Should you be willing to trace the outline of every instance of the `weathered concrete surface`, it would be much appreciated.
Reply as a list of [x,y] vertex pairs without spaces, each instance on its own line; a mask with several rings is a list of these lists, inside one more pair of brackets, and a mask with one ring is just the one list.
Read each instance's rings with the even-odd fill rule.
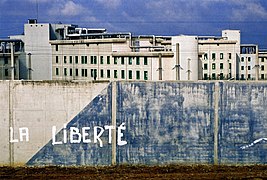
[[219,114],[220,119],[219,138],[219,159],[221,164],[250,164],[254,163],[267,164],[267,91],[267,82],[249,83],[240,83],[226,82],[220,84],[220,92],[221,94],[219,104],[220,109]]
[[[66,85],[41,83],[33,85],[29,83],[25,85],[20,82],[16,85],[11,85],[7,82],[3,82],[0,89],[4,102],[0,111],[4,113],[1,120],[4,124],[1,145],[1,150],[6,153],[11,149],[8,142],[8,126],[5,122],[9,122],[10,117],[6,110],[11,109],[5,103],[10,102],[4,98],[11,92],[15,127],[25,126],[30,128],[31,133],[35,133],[35,137],[28,142],[14,143],[14,162],[21,162],[30,165],[110,165],[114,156],[117,164],[168,164],[172,163],[209,164],[253,164],[257,163],[266,164],[267,136],[267,114],[266,110],[267,82],[212,82],[115,82],[109,85],[105,84],[95,84],[73,85],[71,89]],[[90,127],[89,136],[93,142],[93,127],[98,126],[112,125],[112,116],[115,120],[117,127],[125,122],[126,130],[122,139],[127,141],[126,145],[120,146],[116,145],[116,151],[112,152],[113,144],[108,143],[109,135],[106,129],[102,135],[103,147],[99,147],[99,143],[73,143],[67,142],[60,145],[52,145],[51,134],[51,127],[56,126],[60,131],[56,136],[56,140],[63,140],[64,134],[63,123],[67,123],[67,130],[71,127],[76,127],[80,130],[84,127]],[[89,101],[85,98],[93,89],[96,96],[90,96]],[[6,162],[10,158],[5,156],[0,157],[2,162]],[[71,113],[73,109],[78,109],[77,113]],[[24,102],[28,108],[17,102]],[[20,97],[26,93],[28,97]],[[43,145],[37,145],[41,140]],[[84,106],[78,105],[81,101]],[[33,150],[32,146],[39,147]],[[69,130],[66,134],[69,138]],[[27,118],[31,119],[28,124]],[[86,88],[87,92],[82,93]],[[27,157],[31,153],[31,158]]]
[[[93,127],[98,126],[104,127],[106,125],[111,125],[111,91],[110,87],[106,89],[100,94],[90,103],[75,117],[68,124],[66,128],[67,130],[67,136],[70,137],[70,127],[77,127],[81,131],[82,127],[90,127],[91,129],[89,134],[92,143],[70,143],[69,138],[67,143],[58,145],[52,145],[52,139],[36,154],[26,163],[29,165],[90,165],[107,165],[111,164],[111,147],[108,143],[108,131],[105,131],[101,137],[101,139],[103,142],[103,147],[100,148],[98,143],[93,143]],[[56,139],[59,140],[64,140],[63,129],[57,134]]]
[[128,142],[127,146],[118,147],[117,158],[119,163],[142,164],[155,164],[178,163],[204,163],[208,164],[213,162],[213,118],[214,114],[213,93],[214,83],[189,83],[185,82],[181,83],[168,82],[160,83],[122,83],[118,84],[118,94],[117,103],[118,101],[117,120],[118,124],[125,122],[127,127],[126,138]]
[[[1,123],[1,143],[0,141],[1,148],[0,165],[19,164],[24,164],[46,144],[52,138],[51,131],[52,126],[56,126],[59,130],[63,127],[64,123],[68,123],[74,117],[91,101],[98,95],[100,91],[107,87],[108,82],[97,83],[85,82],[64,82],[48,81],[44,82],[40,81],[34,81],[30,82],[24,81],[1,81],[0,86],[1,105],[0,109],[1,115],[0,119]],[[19,139],[19,128],[26,127],[29,129],[29,142],[9,143],[9,127],[13,127],[14,131],[14,139]]]

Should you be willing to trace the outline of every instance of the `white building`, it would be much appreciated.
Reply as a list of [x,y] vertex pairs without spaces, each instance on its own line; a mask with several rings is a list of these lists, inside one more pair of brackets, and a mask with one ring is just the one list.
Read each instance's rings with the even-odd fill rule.
[[240,30],[223,30],[222,33],[222,37],[199,37],[198,41],[198,45],[199,58],[202,63],[202,69],[199,69],[199,71],[202,71],[202,79],[207,80],[215,80],[222,79],[220,80],[231,79],[239,79],[239,69],[238,71],[240,56]]
[[109,33],[102,29],[79,29],[81,28],[72,29],[65,27],[66,36],[64,40],[54,40],[50,41],[52,48],[52,53],[53,59],[52,63],[53,73],[52,79],[57,80],[128,80],[171,80],[174,78],[169,75],[173,67],[169,65],[173,58],[173,52],[171,52],[171,37],[141,36],[132,36],[131,33]]
[[25,45],[24,49],[26,56],[26,60],[21,62],[22,66],[22,71],[27,73],[29,75],[22,75],[28,77],[28,79],[33,80],[52,80],[52,48],[50,44],[50,40],[61,39],[63,34],[60,30],[66,26],[71,26],[73,25],[63,24],[37,23],[37,20],[33,19],[29,19],[27,24],[24,25],[24,35],[14,36],[10,36],[11,39],[21,39]]
[[199,66],[198,53],[198,37],[196,36],[186,36],[182,35],[180,36],[176,36],[172,37],[172,51],[174,52],[174,56],[173,61],[177,63],[174,64],[176,70],[175,74],[178,76],[174,79],[177,80],[198,80],[198,70]]
[[[240,45],[240,30],[223,30],[221,37],[209,36],[189,36],[183,35],[175,36],[133,35],[129,32],[125,33],[110,33],[103,29],[79,28],[75,25],[65,24],[59,24],[39,23],[35,20],[30,20],[24,27],[24,35],[9,37],[12,39],[21,39],[24,44],[24,51],[27,57],[20,61],[20,74],[23,79],[42,80],[107,80],[111,81],[118,80],[150,80],[154,81],[167,80],[204,80],[249,79],[254,80],[266,78],[265,65],[259,62],[258,47],[255,45]],[[264,61],[265,55],[263,55],[262,61]]]
[[23,76],[23,72],[21,70],[22,65],[21,62],[25,61],[24,44],[21,40],[13,39],[4,39],[0,40],[0,80],[16,80],[24,78]]
[[267,80],[267,50],[259,50],[258,54],[259,58],[258,57],[259,61],[259,79],[262,80]]
[[258,80],[259,78],[259,65],[258,50],[258,46],[256,45],[250,44],[244,45],[246,44],[242,44],[240,48],[241,52],[241,56],[239,68],[240,72],[240,80]]

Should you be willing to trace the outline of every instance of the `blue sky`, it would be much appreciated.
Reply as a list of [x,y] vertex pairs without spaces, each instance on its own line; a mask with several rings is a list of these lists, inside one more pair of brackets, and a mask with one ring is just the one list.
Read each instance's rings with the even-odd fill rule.
[[76,24],[81,27],[104,28],[111,32],[131,32],[136,35],[143,34],[168,35],[177,35],[181,34],[196,35],[210,35],[221,36],[221,29],[241,29],[242,43],[252,43],[259,44],[261,49],[267,49],[267,0],[0,0],[0,39],[9,35],[20,34],[23,32],[23,25],[30,18],[36,18],[38,8],[38,22],[53,23],[59,23],[57,22]]

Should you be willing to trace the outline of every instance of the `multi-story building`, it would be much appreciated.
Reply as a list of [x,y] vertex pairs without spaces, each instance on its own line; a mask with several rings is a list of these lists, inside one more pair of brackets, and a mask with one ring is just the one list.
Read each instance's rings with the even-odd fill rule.
[[52,75],[52,79],[59,80],[140,80],[171,80],[170,71],[174,66],[169,65],[173,58],[173,53],[171,50],[171,37],[141,36],[132,36],[131,33],[109,33],[104,29],[86,29],[76,28],[74,29],[67,27],[64,30],[66,38],[62,40],[56,40],[50,41],[52,48],[52,58],[53,56],[52,67],[53,71]]
[[24,44],[21,40],[9,39],[3,39],[1,40],[0,41],[0,79],[3,80],[17,80],[23,78],[22,74],[24,73],[20,71],[22,65],[19,63],[25,61]]
[[14,36],[10,36],[11,39],[20,39],[24,42],[25,46],[24,47],[24,51],[26,55],[26,62],[21,62],[23,66],[28,68],[21,70],[25,73],[29,68],[28,76],[30,80],[52,80],[52,50],[50,40],[63,39],[64,33],[61,31],[67,26],[75,27],[77,26],[66,24],[59,24],[41,23],[37,23],[37,20],[33,19],[29,19],[27,24],[24,25],[24,35]]
[[259,50],[258,56],[259,58],[258,57],[259,65],[259,79],[262,80],[267,80],[267,50]]
[[242,44],[240,47],[240,53],[241,57],[239,67],[238,67],[240,71],[240,80],[258,80],[259,78],[259,73],[258,50],[258,46],[253,44]]
[[198,68],[202,75],[203,76],[198,79],[211,80],[215,80],[222,79],[220,80],[231,79],[239,79],[239,72],[238,67],[240,56],[240,30],[223,30],[222,33],[222,37],[198,37],[198,49],[200,62],[202,62],[202,68]]
[[[162,80],[202,80],[250,79],[248,80],[266,79],[267,73],[265,73],[265,52],[258,53],[258,49],[257,45],[240,45],[240,30],[223,30],[221,37],[207,36],[187,36],[183,35],[175,36],[133,35],[129,32],[125,33],[112,33],[108,32],[104,29],[78,28],[78,26],[69,24],[59,24],[39,23],[35,20],[30,20],[24,27],[24,35],[9,37],[15,41],[19,38],[21,43],[24,43],[24,59],[19,61],[19,79],[46,80],[108,80],[112,81],[117,80],[151,80],[155,81]],[[2,74],[8,75],[6,70],[1,70]],[[2,69],[8,69],[5,65],[1,65]]]

